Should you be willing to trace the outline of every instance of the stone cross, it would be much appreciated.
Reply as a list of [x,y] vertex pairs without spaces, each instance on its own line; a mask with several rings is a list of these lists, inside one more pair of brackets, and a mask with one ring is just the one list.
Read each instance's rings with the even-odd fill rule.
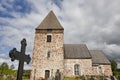
[[19,60],[19,63],[17,75],[17,80],[22,80],[23,71],[24,63],[25,62],[27,62],[28,65],[31,59],[29,55],[25,55],[26,47],[27,46],[26,39],[23,39],[21,42],[21,51],[20,52],[15,49],[17,48],[13,48],[11,51],[10,49],[9,56],[11,59],[11,61],[18,60]]

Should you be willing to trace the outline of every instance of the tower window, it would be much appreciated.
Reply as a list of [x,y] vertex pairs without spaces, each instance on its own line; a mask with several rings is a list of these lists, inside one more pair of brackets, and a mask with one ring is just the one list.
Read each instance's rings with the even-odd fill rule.
[[50,58],[50,51],[48,51],[47,54],[47,58]]
[[47,35],[47,42],[51,42],[51,37],[52,39],[51,35]]

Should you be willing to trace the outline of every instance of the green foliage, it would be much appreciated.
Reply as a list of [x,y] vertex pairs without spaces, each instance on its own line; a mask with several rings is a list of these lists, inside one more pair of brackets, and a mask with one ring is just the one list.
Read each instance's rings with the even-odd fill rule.
[[[2,77],[0,75],[0,80],[16,80],[16,78],[15,77],[11,79],[12,78],[8,78]],[[30,78],[27,78],[23,76],[22,79],[23,80],[30,80]]]
[[115,72],[114,70],[113,75],[117,76],[120,76],[120,72],[116,71]]
[[[15,74],[16,72],[16,70],[4,70],[3,74],[8,75]],[[1,74],[2,70],[0,70],[0,72]]]
[[77,78],[64,78],[64,80],[81,80],[83,79]]
[[30,70],[24,70],[23,75],[24,77],[29,78],[30,78]]
[[9,68],[8,64],[5,62],[3,62],[0,67],[1,71],[2,69],[7,70],[9,69]]
[[13,64],[10,66],[11,71],[12,70],[15,68]]
[[116,71],[117,69],[117,63],[113,60],[109,61],[111,62],[112,71]]
[[[17,70],[12,70],[15,68],[14,65],[11,65],[9,70],[9,65],[5,62],[3,62],[0,66],[0,74],[4,74],[3,75],[5,76],[3,76],[0,76],[0,80],[16,80],[16,77],[15,77],[11,79],[10,76],[13,76],[17,74]],[[30,70],[24,70],[23,76],[23,80],[30,80]],[[8,79],[8,76],[7,78],[3,77],[6,76],[4,75],[10,75]]]
[[24,74],[23,72],[24,75],[29,75],[30,74],[30,70],[24,70]]
[[4,74],[4,71],[9,69],[9,67],[7,63],[5,62],[3,62],[0,66],[1,74]]

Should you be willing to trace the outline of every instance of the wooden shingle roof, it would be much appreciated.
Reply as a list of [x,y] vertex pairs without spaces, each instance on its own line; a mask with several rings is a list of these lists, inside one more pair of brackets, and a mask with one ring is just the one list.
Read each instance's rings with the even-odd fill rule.
[[90,53],[92,57],[92,60],[93,64],[110,64],[110,62],[102,51],[98,50],[90,50]]
[[91,58],[91,56],[88,49],[85,44],[64,44],[64,58],[67,59],[86,59]]
[[110,62],[102,51],[98,50],[88,50],[87,46],[84,44],[64,44],[64,59],[92,59],[92,63],[93,65],[100,64],[110,64]]
[[40,24],[36,29],[63,29],[63,28],[59,22],[57,18],[53,12],[54,11],[50,11],[48,14]]

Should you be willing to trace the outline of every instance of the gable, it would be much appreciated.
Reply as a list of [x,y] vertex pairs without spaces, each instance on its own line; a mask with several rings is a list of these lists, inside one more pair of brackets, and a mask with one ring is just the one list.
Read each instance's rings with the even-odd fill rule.
[[53,12],[54,11],[50,11],[46,17],[45,18],[36,29],[43,29],[41,30],[46,29],[63,29],[63,28],[59,22],[57,18]]

